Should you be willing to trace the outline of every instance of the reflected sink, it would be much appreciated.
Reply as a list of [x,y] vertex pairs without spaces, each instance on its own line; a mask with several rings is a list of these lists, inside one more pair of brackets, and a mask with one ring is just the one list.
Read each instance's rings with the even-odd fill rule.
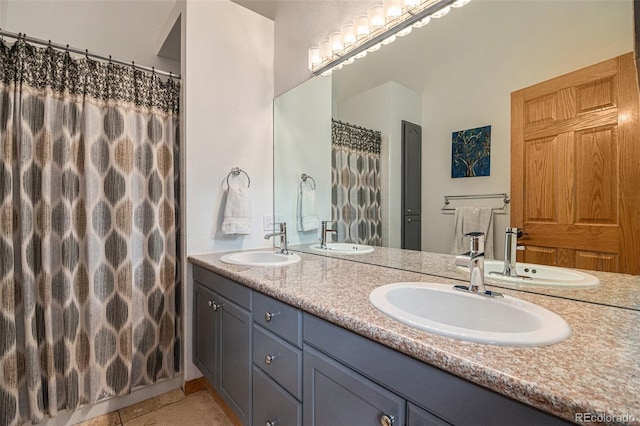
[[310,249],[321,252],[337,254],[363,254],[373,252],[374,248],[371,246],[359,244],[349,243],[326,243],[327,248],[321,248],[320,244],[314,244],[309,247]]
[[485,277],[493,280],[513,283],[524,284],[560,287],[595,287],[600,284],[600,280],[595,276],[572,269],[525,263],[516,263],[516,269],[517,273],[520,277],[503,276],[501,273],[504,267],[504,262],[495,260],[485,260],[484,265]]
[[384,285],[373,290],[370,294],[370,302],[383,313],[407,325],[437,334],[462,340],[495,345],[526,346],[537,346],[554,344],[564,340],[570,335],[570,327],[560,316],[546,309],[531,303],[505,295],[504,298],[489,298],[452,289],[452,285],[416,282],[405,282]]
[[274,252],[246,251],[227,254],[221,257],[220,260],[225,263],[248,266],[266,266],[271,267],[280,266],[284,266],[296,263],[301,260],[300,256],[296,254],[287,255]]

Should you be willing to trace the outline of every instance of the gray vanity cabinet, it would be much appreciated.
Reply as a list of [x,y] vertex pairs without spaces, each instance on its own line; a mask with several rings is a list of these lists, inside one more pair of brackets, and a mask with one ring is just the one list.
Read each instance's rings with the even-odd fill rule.
[[216,295],[210,290],[196,282],[194,284],[194,309],[193,316],[194,320],[193,353],[193,360],[210,383],[214,385],[217,375],[216,368],[217,360],[215,332],[217,312],[213,310],[213,304],[216,303]]
[[254,407],[253,414],[253,425],[296,426],[302,424],[302,314],[300,310],[258,292],[254,292],[254,319],[253,342],[254,381],[253,394]]
[[194,265],[194,346],[193,361],[214,388],[244,425],[249,425],[251,420],[251,399],[252,371],[251,364],[252,342],[252,321],[251,308],[252,294],[251,290],[228,279],[198,267]]
[[322,426],[329,425],[336,426],[379,425],[405,425],[405,400],[397,395],[382,387],[318,351],[305,345],[304,356],[304,426]]

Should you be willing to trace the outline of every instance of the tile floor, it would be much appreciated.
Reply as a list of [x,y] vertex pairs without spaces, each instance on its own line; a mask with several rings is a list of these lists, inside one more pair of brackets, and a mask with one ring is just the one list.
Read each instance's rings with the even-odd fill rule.
[[177,425],[184,426],[188,425],[201,426],[233,426],[233,424],[213,398],[206,390],[200,391],[186,397],[180,388],[161,395],[104,415],[76,424],[78,426],[124,426]]

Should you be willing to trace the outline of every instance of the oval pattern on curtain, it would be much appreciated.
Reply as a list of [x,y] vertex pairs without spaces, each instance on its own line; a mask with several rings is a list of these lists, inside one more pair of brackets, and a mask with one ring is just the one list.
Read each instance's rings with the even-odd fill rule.
[[0,369],[0,425],[19,424],[29,420],[35,423],[64,410],[130,392],[132,388],[174,376],[179,369],[179,256],[177,244],[178,208],[178,160],[179,84],[171,79],[163,81],[156,75],[117,65],[73,58],[67,53],[48,48],[38,48],[20,40],[11,45],[0,43]]

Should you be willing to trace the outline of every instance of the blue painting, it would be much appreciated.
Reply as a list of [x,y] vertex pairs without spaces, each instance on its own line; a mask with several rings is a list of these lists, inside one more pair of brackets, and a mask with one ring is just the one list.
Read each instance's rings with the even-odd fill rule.
[[491,135],[491,126],[487,126],[477,128],[459,131],[452,133],[452,154],[451,177],[454,178],[467,177],[486,176],[490,176],[490,157]]

